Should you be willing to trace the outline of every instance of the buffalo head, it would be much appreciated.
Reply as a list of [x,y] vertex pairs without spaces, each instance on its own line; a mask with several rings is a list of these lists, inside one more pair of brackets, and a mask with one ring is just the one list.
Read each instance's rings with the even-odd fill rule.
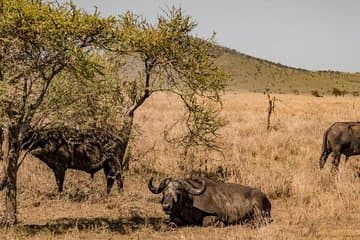
[[205,190],[206,186],[204,180],[198,180],[201,187],[196,187],[191,184],[185,180],[179,179],[166,178],[162,180],[157,188],[152,185],[153,178],[151,178],[148,183],[148,187],[151,192],[155,194],[159,194],[162,193],[163,195],[161,202],[163,210],[167,214],[169,214],[175,210],[178,206],[180,207],[184,204],[184,200],[188,197],[189,194],[194,195],[198,195],[202,194]]

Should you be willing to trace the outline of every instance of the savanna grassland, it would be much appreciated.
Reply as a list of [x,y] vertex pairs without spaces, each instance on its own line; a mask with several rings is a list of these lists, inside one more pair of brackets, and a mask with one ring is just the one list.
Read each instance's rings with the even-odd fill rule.
[[[181,164],[179,153],[173,146],[163,140],[163,130],[175,122],[181,114],[182,108],[173,97],[165,94],[155,94],[138,111],[135,121],[137,126],[131,146],[132,158],[130,169],[126,174],[124,192],[117,193],[115,187],[109,197],[105,193],[105,181],[102,171],[98,172],[92,181],[89,175],[82,172],[69,170],[66,176],[63,194],[57,194],[54,176],[47,166],[38,160],[28,157],[20,168],[18,190],[18,210],[19,226],[9,230],[1,229],[1,239],[360,239],[360,233],[360,180],[356,176],[360,163],[357,157],[352,157],[346,165],[341,161],[339,173],[335,176],[330,173],[331,157],[327,162],[325,169],[320,172],[318,164],[324,130],[334,121],[355,121],[360,119],[360,99],[349,95],[342,97],[325,96],[320,99],[309,95],[292,95],[278,94],[274,113],[271,120],[272,131],[266,132],[267,97],[259,93],[247,93],[227,92],[224,97],[223,116],[227,122],[221,133],[220,139],[223,143],[223,154],[211,153],[200,153],[200,160],[194,161],[188,159]],[[157,184],[164,176],[189,176],[191,172],[205,172],[221,180],[243,184],[261,188],[270,198],[273,206],[272,214],[274,222],[266,226],[255,229],[245,226],[234,226],[222,228],[213,228],[189,227],[173,230],[167,228],[162,223],[167,217],[162,213],[159,196],[151,194],[147,187],[147,180],[154,175]]]

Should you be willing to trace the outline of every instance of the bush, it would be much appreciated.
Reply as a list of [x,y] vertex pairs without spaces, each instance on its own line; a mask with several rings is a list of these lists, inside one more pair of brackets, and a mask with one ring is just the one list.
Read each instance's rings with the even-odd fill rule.
[[322,97],[317,90],[313,90],[311,91],[311,95],[312,95],[316,97]]
[[341,90],[337,88],[333,88],[332,93],[332,95],[337,96],[343,96],[348,92],[345,90]]

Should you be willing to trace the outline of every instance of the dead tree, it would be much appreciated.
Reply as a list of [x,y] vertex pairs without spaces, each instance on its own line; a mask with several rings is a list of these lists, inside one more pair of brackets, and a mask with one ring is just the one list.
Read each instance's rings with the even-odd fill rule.
[[275,104],[276,100],[277,100],[275,96],[271,97],[269,92],[267,92],[268,102],[268,107],[267,124],[267,130],[270,131],[271,129],[271,114],[274,112],[275,108]]

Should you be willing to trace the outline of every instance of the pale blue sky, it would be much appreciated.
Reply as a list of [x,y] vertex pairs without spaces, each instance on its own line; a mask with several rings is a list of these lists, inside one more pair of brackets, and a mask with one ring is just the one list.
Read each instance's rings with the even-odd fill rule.
[[74,0],[73,2],[78,6],[87,10],[93,11],[93,6],[97,6],[103,16],[120,14],[128,10],[146,17],[149,21],[154,22],[157,16],[162,13],[162,9],[173,6],[182,8],[186,13],[194,18],[198,24],[195,34],[202,37],[208,37],[216,31],[216,42],[220,44],[237,50],[243,53],[291,66],[305,68],[311,70],[334,70],[354,72],[360,72],[360,1],[354,0],[225,0],[219,1],[207,0]]

